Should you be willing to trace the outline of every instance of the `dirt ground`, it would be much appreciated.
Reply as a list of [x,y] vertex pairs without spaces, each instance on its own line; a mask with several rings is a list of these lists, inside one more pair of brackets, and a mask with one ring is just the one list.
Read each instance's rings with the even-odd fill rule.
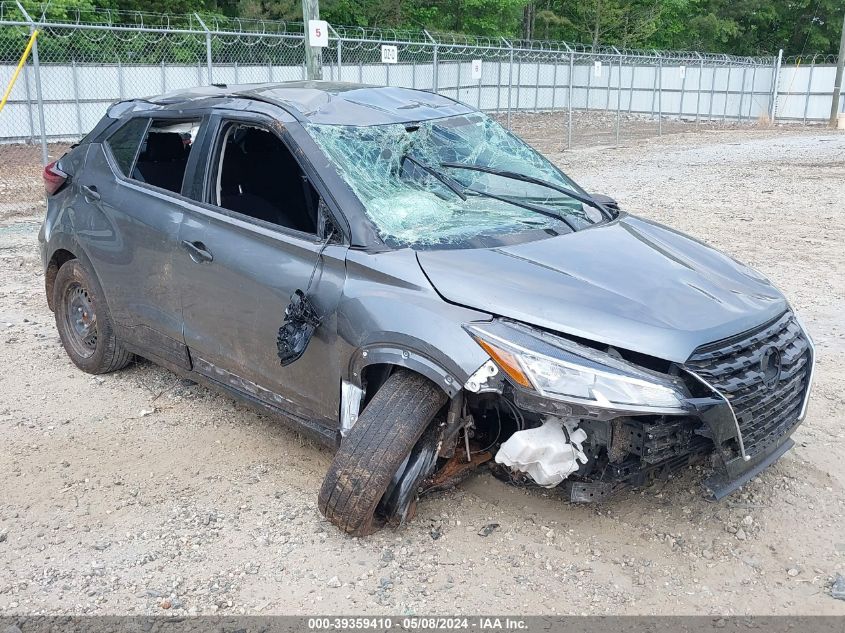
[[[482,471],[456,489],[421,501],[415,521],[361,540],[343,536],[319,515],[315,499],[331,456],[278,423],[145,362],[96,379],[77,370],[63,353],[45,297],[35,238],[43,211],[37,149],[0,147],[0,615],[53,613],[128,614],[478,613],[527,614],[845,614],[845,603],[828,595],[835,573],[845,573],[845,370],[845,134],[819,129],[713,129],[562,152],[560,120],[528,115],[514,127],[590,190],[615,196],[626,209],[685,231],[760,269],[785,291],[815,337],[818,356],[817,376],[808,419],[795,433],[796,448],[737,493],[717,505],[702,499],[697,468],[644,490],[625,493],[599,506],[569,506],[553,495],[511,488]],[[500,526],[484,538],[478,531],[492,522]]]

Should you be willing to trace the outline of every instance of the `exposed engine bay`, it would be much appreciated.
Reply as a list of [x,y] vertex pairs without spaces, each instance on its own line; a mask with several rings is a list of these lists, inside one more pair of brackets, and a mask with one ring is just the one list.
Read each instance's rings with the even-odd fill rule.
[[[411,515],[416,494],[450,487],[478,466],[486,465],[501,479],[518,486],[559,487],[569,502],[596,502],[627,486],[641,486],[703,460],[714,472],[704,483],[713,498],[722,498],[778,458],[792,445],[789,435],[803,416],[811,374],[812,344],[790,312],[752,331],[699,348],[684,365],[604,346],[591,345],[503,321],[467,328],[492,357],[471,375],[434,430],[426,434],[397,473],[381,508],[386,519],[401,522]],[[358,408],[362,395],[347,388],[344,398]],[[354,423],[354,416],[345,411],[344,430]],[[773,357],[779,362],[774,373]]]
[[[477,467],[481,458],[488,463],[496,476],[516,486],[564,487],[566,499],[572,502],[595,502],[626,486],[642,486],[657,478],[664,477],[704,458],[714,450],[705,425],[690,418],[668,419],[663,416],[624,416],[610,420],[564,417],[520,410],[507,395],[471,394],[467,399],[473,412],[458,435],[451,459],[458,461],[448,469],[455,484],[454,471]],[[432,479],[433,487],[440,489],[441,473],[435,473]]]

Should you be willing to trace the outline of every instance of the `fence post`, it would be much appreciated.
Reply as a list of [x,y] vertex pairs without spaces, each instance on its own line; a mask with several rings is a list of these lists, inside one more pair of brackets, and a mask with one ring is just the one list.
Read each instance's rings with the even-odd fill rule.
[[77,132],[81,139],[83,135],[80,100],[79,95],[79,87],[77,65],[75,59],[72,59],[72,66],[73,90],[74,96],[77,126]]
[[[43,99],[37,38],[35,37],[31,51],[34,75],[40,132],[40,139],[42,158],[42,164],[47,165],[49,161],[45,124],[44,102]],[[30,37],[36,29],[36,25],[19,0],[15,0],[16,5],[23,16],[30,26]]]
[[122,63],[118,57],[117,67],[118,71],[118,85],[119,99],[122,100],[124,99],[125,91],[125,87],[123,67]]
[[502,38],[502,40],[509,49],[508,93],[507,106],[507,113],[506,117],[507,127],[509,130],[511,127],[512,90],[513,78],[513,71],[514,51],[513,47],[509,41]]
[[[481,111],[481,103],[482,83],[483,81],[481,76],[479,76],[477,88],[477,109]],[[482,65],[482,76],[483,72],[484,65]]]
[[659,56],[658,63],[658,130],[659,136],[662,136],[662,69],[663,65],[661,56]]
[[658,74],[656,68],[655,68],[652,85],[651,113],[650,111],[651,120],[653,120],[656,108],[657,92],[658,78]]
[[702,86],[704,66],[704,58],[700,54],[696,53],[699,58],[699,72],[697,92],[696,105],[696,124],[700,126],[700,106]]
[[23,71],[24,75],[24,79],[27,102],[27,110],[30,135],[29,136],[29,141],[34,144],[35,132],[32,108],[32,102],[30,84],[29,78],[28,65],[24,65]]
[[573,109],[572,103],[573,95],[574,52],[570,52],[569,64],[568,89],[568,98],[567,102],[568,110],[567,137],[567,149],[571,149],[572,145],[572,131]]
[[755,62],[752,72],[751,85],[751,89],[749,102],[748,109],[748,114],[747,119],[750,120],[752,116],[755,92],[756,80],[757,65]]
[[726,82],[725,99],[723,110],[722,123],[725,124],[727,114],[729,97],[730,93],[730,83],[732,70],[732,66],[729,61],[728,69],[728,73]]
[[438,94],[439,88],[439,72],[438,45],[436,42],[433,47],[433,92]]
[[780,49],[777,57],[775,61],[775,67],[772,85],[772,97],[770,111],[770,118],[772,123],[775,122],[777,114],[777,101],[779,89],[780,74],[783,55],[783,49]]
[[803,117],[803,124],[806,125],[808,109],[809,102],[811,94],[812,82],[815,64],[816,57],[814,54],[811,64],[808,80],[808,84],[806,93],[804,110]]
[[501,108],[501,84],[502,66],[501,57],[497,61],[498,68],[497,73],[497,100],[496,111],[499,115]]
[[741,124],[742,121],[742,107],[744,100],[745,86],[746,82],[747,70],[747,66],[743,66],[742,81],[741,89],[740,94],[740,100],[738,108],[738,119]]
[[[611,89],[613,64],[610,61],[609,65],[608,74],[607,91],[605,103],[605,109],[606,111],[610,109],[610,97]],[[621,52],[613,45],[613,49],[616,55],[621,57]],[[617,86],[621,89],[621,69],[620,71],[620,77],[617,82]]]
[[[32,56],[36,91],[36,97],[38,108],[38,113],[40,133],[40,140],[42,152],[42,161],[45,166],[49,162],[45,118],[44,103],[42,91],[42,84],[40,72],[40,65],[37,42],[37,38],[33,43],[33,47],[31,52]],[[35,26],[31,26],[31,31],[35,30]]]
[[199,14],[195,12],[194,15],[205,32],[206,55],[207,79],[207,85],[211,85],[213,83],[212,46],[211,33]]
[[335,29],[329,23],[328,27],[331,33],[336,37],[337,41],[336,49],[337,61],[336,59],[337,76],[336,81],[342,81],[341,77],[342,61],[342,39]]
[[431,35],[428,31],[424,29],[423,32],[432,44],[432,60],[433,64],[432,75],[432,91],[437,95],[439,88],[439,80],[438,57],[438,42]]
[[617,89],[616,127],[616,146],[618,147],[620,139],[620,128],[621,106],[622,75],[622,56],[620,52],[618,55],[618,66]]
[[461,80],[462,68],[462,61],[458,60],[457,64],[456,83],[456,93],[455,100],[460,101]]

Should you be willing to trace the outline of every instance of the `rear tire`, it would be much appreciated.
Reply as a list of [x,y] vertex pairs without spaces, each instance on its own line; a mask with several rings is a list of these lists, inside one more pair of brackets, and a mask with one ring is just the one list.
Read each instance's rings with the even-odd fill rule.
[[371,400],[337,451],[325,478],[318,499],[319,510],[335,525],[352,536],[363,536],[373,533],[383,525],[387,517],[376,516],[376,510],[393,477],[447,399],[446,394],[427,378],[405,369],[399,369],[391,375]]
[[72,361],[79,369],[92,374],[102,374],[124,368],[134,357],[122,347],[114,334],[112,322],[99,285],[94,277],[79,260],[70,260],[61,266],[57,274],[53,291],[53,302],[57,329],[65,350]]

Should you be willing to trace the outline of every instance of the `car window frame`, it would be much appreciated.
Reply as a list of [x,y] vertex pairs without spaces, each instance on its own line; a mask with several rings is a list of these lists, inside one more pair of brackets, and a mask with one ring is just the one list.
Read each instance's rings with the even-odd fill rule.
[[259,127],[275,135],[285,146],[302,172],[307,178],[328,211],[333,225],[340,233],[337,240],[332,243],[348,246],[350,242],[348,221],[332,207],[333,199],[325,194],[325,188],[317,172],[298,149],[296,143],[289,137],[283,123],[281,134],[279,129],[280,123],[271,116],[253,112],[231,111],[211,113],[205,133],[203,149],[200,153],[205,156],[204,164],[197,164],[192,187],[194,195],[190,199],[201,208],[246,224],[270,230],[284,236],[308,242],[313,244],[322,242],[325,238],[319,234],[319,226],[314,234],[253,217],[218,205],[211,201],[215,175],[220,155],[221,145],[227,126],[231,124],[243,124]]
[[[189,184],[198,158],[199,151],[193,152],[194,147],[200,145],[199,141],[203,138],[204,129],[208,122],[208,115],[203,113],[197,113],[192,116],[187,116],[183,113],[154,112],[144,111],[128,117],[105,137],[99,142],[103,147],[109,164],[115,177],[125,184],[132,184],[162,194],[193,202],[191,198],[184,193]],[[180,191],[176,192],[145,182],[133,178],[124,174],[107,140],[132,121],[138,119],[146,119],[146,126],[141,141],[136,149],[131,167],[130,174],[134,171],[140,153],[140,149],[154,121],[165,121],[173,123],[187,122],[198,122],[198,130],[192,146],[186,164]]]
[[148,117],[137,116],[135,117],[129,117],[108,133],[106,137],[101,140],[102,144],[106,146],[109,156],[120,173],[127,178],[131,176],[124,174],[113,151],[111,144],[109,143],[110,139],[134,121],[139,120],[145,120],[145,125],[139,141],[130,164],[129,174],[133,172],[140,154],[140,150],[152,124],[152,119]]

